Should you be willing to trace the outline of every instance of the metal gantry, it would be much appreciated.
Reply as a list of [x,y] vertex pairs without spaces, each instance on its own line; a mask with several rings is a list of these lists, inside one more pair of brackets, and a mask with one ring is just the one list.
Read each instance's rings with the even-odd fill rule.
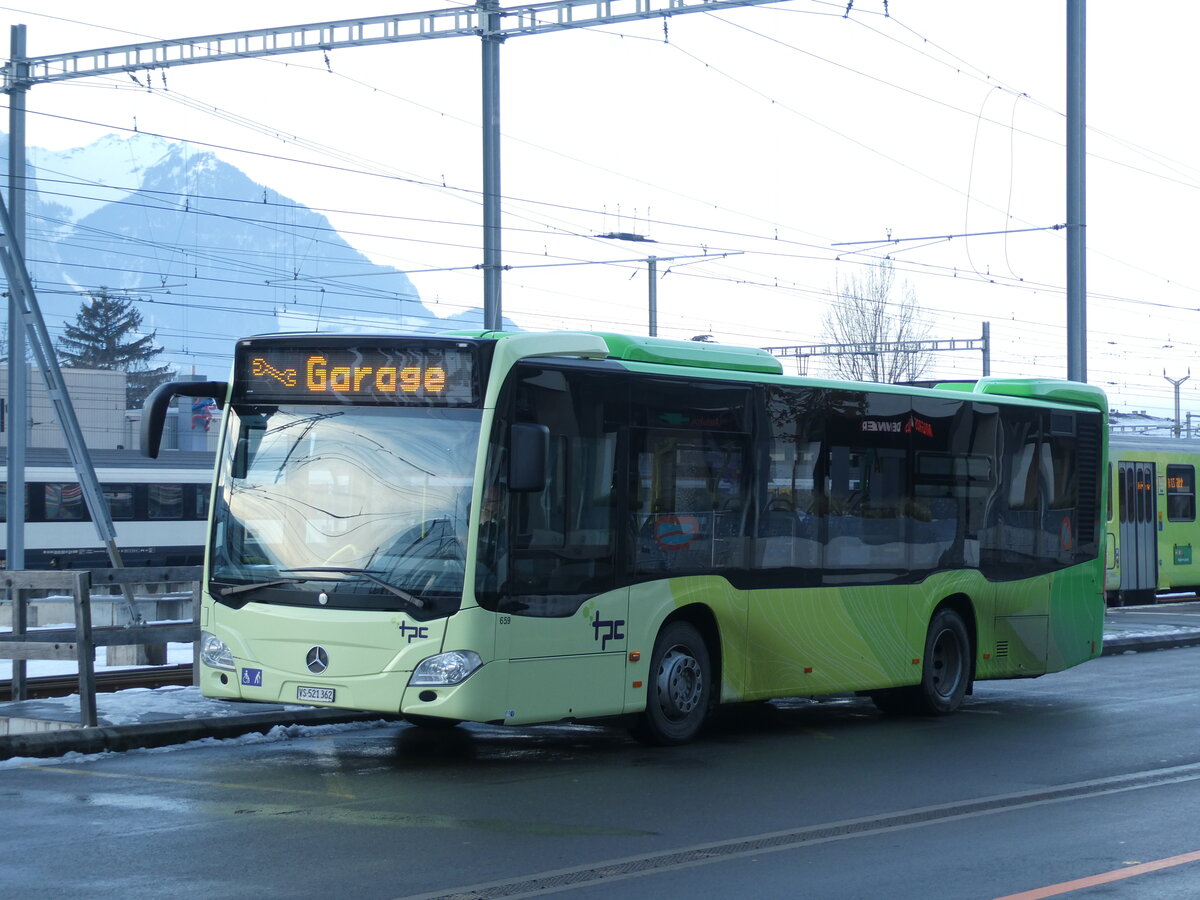
[[797,359],[802,373],[806,370],[806,359],[816,356],[869,355],[891,353],[958,352],[977,349],[982,352],[982,376],[990,376],[990,322],[983,322],[981,338],[967,339],[959,338],[898,341],[868,341],[862,342],[795,345],[762,348],[776,357]]
[[466,36],[481,37],[483,53],[483,256],[485,329],[498,330],[501,325],[501,285],[499,119],[499,45],[509,38],[595,26],[774,3],[782,0],[568,0],[500,7],[497,0],[482,0],[474,5],[396,15],[349,19],[131,44],[30,58],[14,55],[3,69],[4,91],[12,95],[33,85],[77,78],[283,54]]
[[[9,205],[14,219],[8,238],[17,255],[23,253],[25,173],[24,121],[26,92],[34,85],[88,77],[276,55],[474,35],[482,40],[483,230],[484,328],[501,329],[501,241],[499,45],[509,38],[595,26],[774,3],[782,0],[568,0],[500,7],[497,0],[481,0],[475,5],[395,15],[348,19],[138,43],[35,57],[25,56],[25,25],[12,26],[11,57],[3,68],[3,91],[9,95]],[[28,413],[23,363],[24,357],[24,314],[13,290],[9,294],[9,422],[17,425],[9,430],[8,517],[8,565],[23,564],[24,458]],[[39,318],[36,297],[30,292],[26,301]],[[74,420],[73,411],[59,422],[66,431]]]
[[502,7],[492,0],[483,0],[479,4],[403,14],[338,20],[138,43],[10,61],[3,69],[5,93],[20,84],[29,85],[86,77],[209,62],[452,37],[473,36],[503,40],[512,37],[733,8],[775,3],[783,0],[555,0],[551,2]]

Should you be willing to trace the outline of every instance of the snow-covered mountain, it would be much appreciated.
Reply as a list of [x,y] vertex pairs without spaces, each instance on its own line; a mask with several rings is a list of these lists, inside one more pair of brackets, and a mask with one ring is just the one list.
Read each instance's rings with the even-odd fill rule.
[[[146,331],[155,330],[166,363],[213,377],[225,377],[235,337],[278,331],[428,332],[482,326],[481,311],[439,320],[422,302],[405,273],[372,263],[335,232],[326,218],[255,182],[211,152],[145,135],[108,136],[86,147],[56,153],[30,147],[28,157],[36,191],[28,201],[26,257],[51,335],[74,317],[90,292],[104,290],[136,299]],[[7,140],[0,134],[0,155],[7,156]]]

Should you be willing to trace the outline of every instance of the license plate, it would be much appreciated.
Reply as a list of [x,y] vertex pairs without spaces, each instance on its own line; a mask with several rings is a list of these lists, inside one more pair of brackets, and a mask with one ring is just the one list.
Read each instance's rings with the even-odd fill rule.
[[302,686],[297,686],[297,700],[312,702],[333,703],[335,699],[335,689],[318,687]]

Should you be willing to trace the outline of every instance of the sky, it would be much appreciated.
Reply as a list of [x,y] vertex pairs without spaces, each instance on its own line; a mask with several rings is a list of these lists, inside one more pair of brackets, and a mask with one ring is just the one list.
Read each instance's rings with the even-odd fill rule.
[[[759,346],[817,343],[836,288],[886,257],[924,310],[931,338],[976,338],[990,321],[993,375],[1066,377],[1066,361],[1066,150],[1066,3],[1041,0],[858,0],[789,2],[508,39],[500,48],[503,313],[525,329],[584,328],[646,333],[649,255],[657,256],[658,334]],[[54,151],[83,146],[108,134],[149,133],[208,147],[264,185],[327,215],[348,241],[374,261],[406,271],[426,304],[440,316],[482,305],[480,40],[458,37],[190,66],[34,86],[28,93],[27,143]],[[1178,0],[1144,9],[1106,0],[1087,8],[1087,372],[1116,408],[1174,415],[1174,380],[1187,376],[1199,345],[1200,277],[1190,270],[1200,226],[1194,213],[1200,180],[1191,116],[1200,7]],[[59,0],[0,7],[0,25],[25,24],[30,57],[156,40],[458,6],[429,0],[347,3],[287,2],[183,4]],[[933,356],[929,378],[970,378],[981,373],[978,350]],[[1183,411],[1199,410],[1200,367],[1180,389]],[[614,231],[645,235],[655,243],[599,238]]]

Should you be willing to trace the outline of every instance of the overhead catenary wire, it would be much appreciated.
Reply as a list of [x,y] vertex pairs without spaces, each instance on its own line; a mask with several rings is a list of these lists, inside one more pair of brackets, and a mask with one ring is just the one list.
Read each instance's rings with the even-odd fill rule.
[[[950,268],[933,264],[928,264],[919,260],[914,262],[914,271],[920,271],[926,274],[936,274],[942,277],[963,277],[960,273],[955,272]],[[769,268],[764,268],[759,281],[764,285],[768,286],[777,280],[778,276],[774,275]],[[824,255],[815,250],[807,257],[816,260],[823,260],[828,263],[830,259],[828,255]],[[1014,287],[1011,279],[1003,280],[994,278],[994,283],[1008,287]],[[1129,303],[1139,303],[1141,298],[1125,298]],[[753,279],[741,279],[739,283],[749,284]],[[985,272],[983,277],[988,281],[992,281],[990,274]],[[766,255],[755,255],[755,259],[764,259]],[[1166,302],[1165,307],[1169,309],[1173,305]],[[704,234],[701,230],[696,230],[698,235]],[[1051,289],[1042,286],[1041,290]],[[880,22],[881,26],[887,24]],[[843,265],[847,262],[843,260]]]

